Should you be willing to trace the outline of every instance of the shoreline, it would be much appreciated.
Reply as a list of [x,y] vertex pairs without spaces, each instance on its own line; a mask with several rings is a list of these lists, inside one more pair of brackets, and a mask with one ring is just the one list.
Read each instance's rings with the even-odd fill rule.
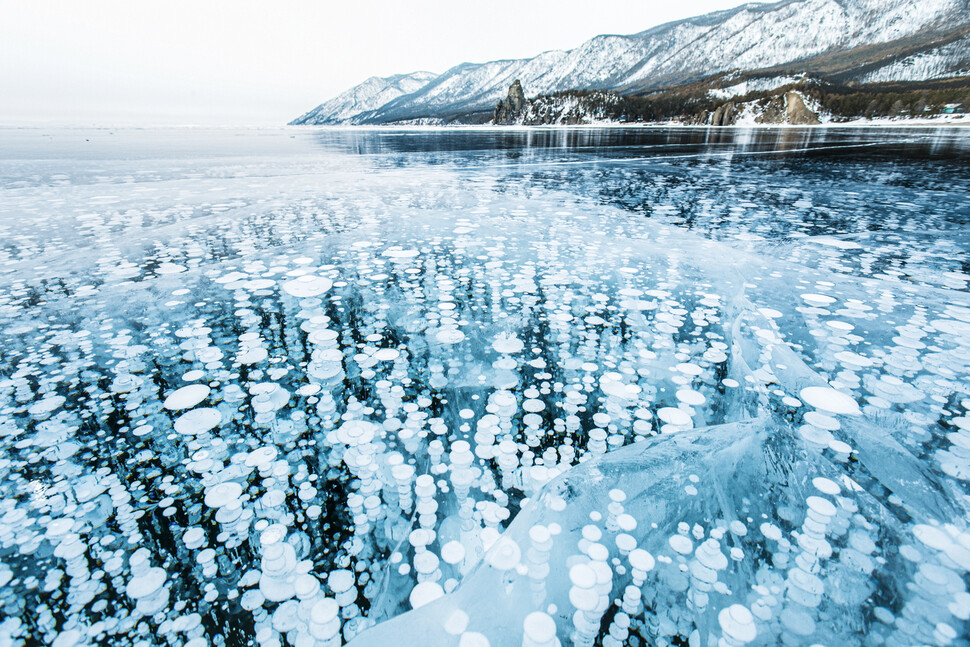
[[0,130],[235,130],[272,131],[341,130],[369,131],[374,130],[402,130],[425,131],[441,130],[508,131],[606,129],[680,129],[705,130],[828,129],[960,129],[970,127],[970,114],[958,119],[929,119],[829,122],[818,124],[734,124],[720,126],[674,122],[605,122],[582,124],[495,125],[491,124],[359,124],[256,125],[164,124],[124,124],[120,125],[102,124],[0,124]]
[[720,126],[697,124],[685,124],[677,122],[637,122],[629,123],[607,122],[584,124],[569,124],[506,125],[474,124],[423,125],[413,124],[376,124],[346,125],[340,124],[286,125],[286,129],[383,130],[452,130],[507,131],[591,129],[681,129],[712,130],[809,129],[910,129],[966,128],[970,126],[970,117],[965,119],[940,121],[933,120],[891,121],[871,121],[865,120],[804,125],[788,124],[736,124]]

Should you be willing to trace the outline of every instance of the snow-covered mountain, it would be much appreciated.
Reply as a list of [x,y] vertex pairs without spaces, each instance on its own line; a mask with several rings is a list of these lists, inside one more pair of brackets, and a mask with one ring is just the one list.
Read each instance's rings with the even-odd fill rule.
[[[731,70],[753,70],[777,66],[834,52],[910,38],[915,34],[937,34],[970,23],[970,0],[786,0],[768,4],[749,3],[736,8],[669,23],[630,36],[600,35],[569,51],[547,51],[531,59],[503,60],[479,64],[463,63],[407,92],[402,92],[381,103],[379,98],[362,102],[360,110],[339,99],[363,90],[370,80],[300,118],[297,123],[381,123],[433,118],[459,119],[490,111],[515,79],[519,79],[530,95],[554,93],[570,89],[608,89],[626,93],[638,93],[688,82]],[[952,70],[952,58],[967,58],[959,44],[941,49],[933,62],[899,63],[900,78],[911,78],[914,70]],[[880,80],[893,80],[895,72],[891,68],[880,69]]]
[[627,85],[648,88],[688,81],[700,74],[707,75],[730,69],[753,70],[807,58],[833,50],[846,50],[868,44],[890,42],[926,30],[950,28],[953,21],[970,22],[970,4],[965,0],[788,0],[784,2],[762,5],[745,5],[739,8],[673,24],[672,30],[665,25],[637,35],[651,41],[664,40],[664,46],[655,55],[647,57],[625,79]]
[[892,81],[915,81],[929,79],[939,79],[970,75],[970,35],[963,38],[901,58],[895,59],[864,75],[860,80],[864,83],[874,83]]
[[334,124],[346,122],[356,115],[376,109],[401,96],[415,92],[439,75],[431,72],[419,71],[408,74],[400,74],[388,77],[370,77],[362,83],[325,102],[293,121],[293,125],[308,124]]

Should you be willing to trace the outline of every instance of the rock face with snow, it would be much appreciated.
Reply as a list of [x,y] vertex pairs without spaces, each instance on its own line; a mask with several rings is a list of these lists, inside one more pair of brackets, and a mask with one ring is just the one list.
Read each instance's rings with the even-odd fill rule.
[[810,107],[805,97],[798,91],[790,91],[759,101],[740,102],[728,101],[720,106],[707,118],[702,116],[699,122],[715,126],[768,124],[811,125],[822,123],[818,111]]
[[493,114],[491,125],[569,125],[588,124],[600,122],[615,122],[621,117],[617,109],[621,97],[615,93],[606,91],[569,92],[552,95],[541,95],[528,100],[520,83],[516,81],[510,87],[508,97],[498,103]]
[[807,106],[802,96],[796,92],[788,92],[785,96],[785,122],[790,124],[799,125],[810,125],[820,123],[819,116]]
[[520,81],[517,78],[510,87],[505,101],[500,100],[494,111],[493,120],[493,124],[506,124],[515,123],[521,116],[526,106],[526,97]]
[[[685,83],[730,70],[758,70],[873,44],[900,41],[922,34],[933,35],[970,23],[970,2],[963,0],[786,0],[770,4],[752,4],[666,24],[632,35],[600,35],[569,51],[548,51],[529,59],[491,61],[483,64],[462,63],[433,78],[421,77],[412,90],[401,89],[384,94],[363,89],[372,79],[301,117],[295,123],[385,123],[434,118],[438,119],[485,122],[515,79],[535,94],[550,94],[571,89],[614,90],[626,95]],[[890,68],[881,72],[880,79],[891,80],[919,69],[953,71],[953,61],[966,59],[966,50],[957,43],[937,48],[933,62],[899,63],[900,71]],[[369,98],[356,107],[351,99],[359,92]]]
[[738,114],[738,107],[736,103],[732,101],[728,102],[717,108],[711,116],[710,121],[710,125],[717,126],[733,125]]

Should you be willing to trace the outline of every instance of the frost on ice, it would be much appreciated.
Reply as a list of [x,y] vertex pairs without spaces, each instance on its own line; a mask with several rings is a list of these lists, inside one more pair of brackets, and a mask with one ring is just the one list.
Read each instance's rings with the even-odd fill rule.
[[[370,168],[357,158],[272,163],[254,167],[159,164],[125,185],[125,166],[102,169],[102,179],[44,177],[0,194],[5,213],[23,214],[2,227],[24,245],[2,251],[0,406],[2,501],[0,505],[0,635],[4,644],[261,645],[527,645],[966,645],[969,613],[970,308],[965,275],[945,254],[913,253],[903,225],[894,233],[895,267],[869,235],[765,236],[773,219],[738,169],[734,180],[749,196],[731,207],[748,215],[705,233],[672,225],[677,189],[654,196],[652,219],[552,188],[541,178],[464,167]],[[809,208],[802,197],[779,207],[796,223]]]

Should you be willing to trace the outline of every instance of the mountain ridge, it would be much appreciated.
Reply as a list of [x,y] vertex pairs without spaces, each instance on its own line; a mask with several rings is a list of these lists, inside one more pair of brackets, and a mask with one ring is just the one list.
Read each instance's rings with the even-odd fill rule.
[[[528,59],[502,59],[481,63],[461,63],[432,78],[415,79],[411,92],[368,89],[371,100],[354,107],[341,98],[357,88],[349,90],[291,122],[295,124],[347,124],[480,122],[487,119],[514,79],[520,79],[525,87],[538,94],[551,94],[568,90],[608,90],[627,95],[640,95],[697,81],[719,73],[740,72],[786,66],[797,68],[799,61],[912,38],[929,48],[934,38],[970,22],[970,0],[783,0],[769,4],[753,3],[659,25],[630,35],[603,34],[592,38],[570,50],[550,50]],[[951,73],[962,55],[958,45],[921,64],[934,73]],[[881,81],[912,71],[913,63],[881,72]],[[918,46],[911,53],[923,52]]]
[[431,72],[420,71],[407,74],[398,74],[387,77],[372,76],[360,84],[321,104],[290,123],[310,123],[322,114],[326,119],[339,121],[381,106],[399,96],[412,93],[439,75]]

